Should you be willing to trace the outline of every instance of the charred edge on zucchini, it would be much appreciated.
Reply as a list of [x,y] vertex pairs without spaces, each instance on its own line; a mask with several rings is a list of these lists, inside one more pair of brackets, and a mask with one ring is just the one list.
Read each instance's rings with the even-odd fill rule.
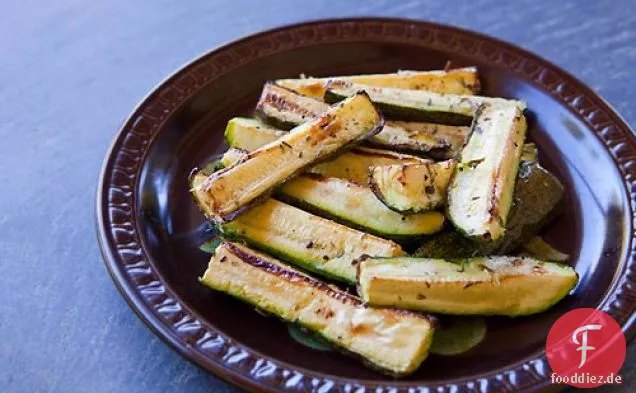
[[[383,124],[383,119],[366,94],[362,92],[351,97],[339,105],[334,107],[314,121],[301,125],[285,136],[246,155],[245,159],[234,165],[210,175],[203,184],[193,190],[205,202],[207,216],[219,223],[231,220],[253,205],[261,202],[274,187],[301,172],[308,167],[337,155],[344,149],[356,144],[380,131]],[[301,150],[305,156],[297,155]]]
[[[433,317],[409,311],[368,308],[357,298],[282,264],[278,261],[239,245],[226,242],[220,245],[213,256],[201,282],[210,288],[228,293],[287,322],[296,323],[318,334],[344,353],[355,357],[376,370],[395,376],[406,375],[416,370],[428,354],[436,321]],[[268,291],[270,286],[285,287],[292,297],[277,298],[278,294]],[[384,344],[381,349],[368,344],[384,338]],[[244,285],[250,280],[255,280],[252,285]],[[365,333],[359,337],[355,336],[360,333]]]
[[[345,179],[358,184],[367,184],[369,166],[378,165],[407,164],[431,162],[429,160],[410,155],[390,151],[358,147],[350,150],[329,161],[322,162],[308,169],[307,172],[318,174],[325,176]],[[250,152],[236,148],[231,148],[222,156],[221,161],[226,167],[230,166],[243,159]]]

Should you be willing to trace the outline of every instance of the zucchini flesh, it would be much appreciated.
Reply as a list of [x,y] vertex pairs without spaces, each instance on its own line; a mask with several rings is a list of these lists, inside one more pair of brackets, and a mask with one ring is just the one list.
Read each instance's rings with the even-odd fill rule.
[[257,119],[237,117],[230,120],[227,125],[224,136],[228,145],[232,147],[237,147],[249,151],[255,150],[273,141],[286,134],[286,132],[269,126]]
[[513,192],[527,127],[525,118],[516,106],[499,106],[501,107],[482,106],[476,115],[470,138],[461,153],[460,160],[448,190],[448,217],[457,228],[468,237],[489,241],[496,241],[503,236],[513,197]]
[[250,153],[242,160],[236,164],[210,175],[203,184],[192,191],[198,195],[207,216],[219,223],[232,219],[269,192],[272,188],[320,160],[323,160],[348,146],[359,142],[376,133],[381,129],[383,122],[381,115],[375,108],[365,93],[355,95],[332,108],[319,118],[299,126],[284,136]]
[[327,341],[347,352],[362,358],[368,365],[392,375],[405,375],[416,370],[427,356],[435,329],[431,318],[424,315],[396,310],[368,308],[357,298],[289,267],[270,257],[259,253],[239,244],[224,242],[217,248],[200,282],[210,288],[227,293],[260,309],[277,316],[286,322],[295,323],[322,336]]
[[341,179],[313,174],[304,174],[289,182],[282,185],[276,192],[277,197],[292,204],[321,216],[325,216],[343,224],[383,237],[401,240],[427,235],[440,231],[444,224],[444,215],[435,211],[426,212],[405,216],[390,209],[377,199],[369,187]]
[[379,200],[391,209],[404,214],[412,214],[435,209],[445,204],[448,185],[456,165],[456,160],[448,160],[442,162],[417,164],[377,166],[370,169],[369,180],[371,188]]
[[365,301],[375,306],[387,306],[446,314],[469,315],[501,315],[514,316],[534,314],[546,310],[567,295],[578,283],[578,274],[569,266],[541,261],[533,258],[498,256],[474,258],[453,262],[440,259],[410,258],[371,258],[361,262],[359,268],[359,293]]
[[301,94],[322,100],[326,91],[328,82],[332,80],[338,80],[375,86],[417,90],[424,90],[449,94],[477,94],[481,88],[476,67],[467,67],[445,71],[440,70],[428,71],[398,71],[397,73],[344,76],[336,76],[320,78],[281,79],[276,81],[276,84],[295,91]]
[[522,111],[526,109],[526,102],[505,99],[479,96],[444,94],[425,91],[417,91],[401,89],[385,88],[339,81],[331,81],[328,85],[328,89],[325,95],[325,102],[337,102],[359,91],[365,91],[388,119],[394,119],[430,122],[453,125],[469,125],[478,107],[485,104],[496,106],[516,106]]
[[399,256],[405,254],[400,246],[394,242],[365,233],[312,214],[282,202],[270,198],[260,205],[254,207],[232,221],[220,225],[219,230],[228,239],[245,241],[255,247],[300,267],[331,279],[351,284],[355,283],[355,261],[363,255],[384,256]]
[[520,166],[519,174],[515,184],[513,205],[503,238],[498,242],[473,242],[466,238],[454,229],[450,228],[425,241],[415,252],[415,256],[433,258],[463,258],[496,254],[509,254],[527,242],[560,213],[564,191],[564,187],[556,177],[542,167],[535,161],[524,161]]
[[[368,139],[368,144],[379,147],[402,151],[424,153],[437,157],[452,157],[463,144],[470,129],[466,127],[440,126],[436,124],[392,121],[387,121],[380,133]],[[285,129],[304,123],[318,116],[329,108],[328,104],[296,93],[292,91],[268,82],[264,88],[256,108],[257,114],[276,126]]]

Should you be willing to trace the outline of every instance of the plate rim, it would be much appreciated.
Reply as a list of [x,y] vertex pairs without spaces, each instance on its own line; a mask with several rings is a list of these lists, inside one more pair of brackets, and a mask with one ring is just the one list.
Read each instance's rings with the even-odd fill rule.
[[[133,174],[113,165],[125,136],[133,131],[141,110],[182,76],[193,76],[196,67],[220,52],[226,51],[257,39],[309,27],[316,33],[319,26],[336,25],[337,35],[348,24],[359,28],[377,25],[383,34],[387,26],[401,26],[406,30],[422,29],[433,36],[440,33],[451,35],[451,42],[456,36],[467,37],[477,42],[494,44],[495,54],[500,55],[502,48],[509,50],[508,54],[534,64],[536,71],[532,77],[515,72],[517,76],[527,79],[566,106],[585,122],[607,150],[620,174],[631,219],[628,223],[630,236],[625,259],[619,263],[613,279],[598,306],[604,310],[613,307],[623,312],[630,309],[629,300],[636,296],[636,290],[633,285],[633,275],[636,269],[633,222],[635,217],[636,193],[630,193],[630,188],[636,189],[636,134],[629,125],[609,103],[579,79],[551,62],[521,47],[485,34],[457,27],[424,20],[386,17],[345,17],[313,20],[289,24],[253,33],[220,45],[187,62],[156,85],[134,108],[113,139],[101,167],[96,193],[96,229],[98,241],[104,262],[115,285],[133,311],[154,333],[186,359],[229,382],[248,390],[273,392],[285,387],[286,380],[300,379],[302,391],[323,387],[348,388],[359,392],[423,387],[430,390],[463,392],[476,389],[487,392],[502,389],[509,391],[546,389],[561,390],[566,386],[549,384],[549,374],[541,375],[549,369],[543,350],[523,360],[485,374],[448,381],[429,381],[424,385],[415,381],[385,381],[363,380],[332,376],[300,367],[275,359],[234,341],[209,325],[206,333],[193,343],[177,335],[175,323],[167,320],[168,316],[147,304],[141,293],[146,290],[149,295],[163,294],[185,312],[187,321],[180,324],[191,330],[201,330],[204,326],[198,313],[180,301],[177,294],[152,267],[135,219],[134,203],[136,188],[129,189],[131,203],[125,208],[130,209],[131,228],[108,225],[106,219],[113,200],[106,192],[112,188],[112,179],[106,178],[114,169],[134,177],[135,186],[141,164]],[[233,362],[229,362],[218,355],[214,358],[192,348],[219,339],[219,345],[240,357],[256,357],[262,364],[258,367],[298,371],[290,378],[266,379],[259,375],[259,370],[242,373]],[[600,111],[606,117],[601,124],[606,128],[613,127],[630,136],[625,140],[627,152],[613,150],[596,125],[582,112],[591,109],[581,103],[585,99],[591,102],[593,113]],[[147,259],[146,263],[124,263],[124,259],[114,251],[117,247],[115,230],[124,232],[124,238],[135,232],[139,238],[137,249]],[[370,34],[362,37],[298,43],[280,51],[308,44],[369,41],[403,43],[430,47],[432,43],[418,37],[392,41],[383,36]],[[636,332],[636,318],[633,305],[628,317],[621,326],[629,343]],[[158,278],[159,285],[137,284],[131,281],[133,269],[142,269],[137,274],[149,273]],[[521,372],[532,375],[534,381],[530,385],[518,386],[513,382]],[[488,62],[513,72],[502,60],[485,58]],[[572,98],[565,97],[569,83],[580,94]],[[455,46],[448,49],[436,48],[465,56],[476,54],[457,52]],[[142,146],[150,145],[155,135],[146,130],[148,139]],[[163,117],[164,122],[180,105],[175,105]],[[146,151],[142,151],[141,157],[135,157],[140,165],[144,160]],[[194,94],[208,83],[204,82],[196,87]],[[264,55],[280,52],[278,48]],[[244,64],[259,58],[250,57]],[[620,297],[627,297],[627,302],[621,302]],[[212,331],[216,336],[205,337]],[[176,100],[186,101],[190,96]]]

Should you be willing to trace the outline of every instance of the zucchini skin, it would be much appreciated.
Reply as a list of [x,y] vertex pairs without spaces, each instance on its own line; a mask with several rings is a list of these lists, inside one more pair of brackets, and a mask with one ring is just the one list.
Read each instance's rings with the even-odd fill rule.
[[269,124],[273,127],[286,131],[290,131],[291,130],[298,125],[297,123],[288,121],[284,121],[276,117],[267,115],[261,111],[257,108],[254,114],[263,121]]

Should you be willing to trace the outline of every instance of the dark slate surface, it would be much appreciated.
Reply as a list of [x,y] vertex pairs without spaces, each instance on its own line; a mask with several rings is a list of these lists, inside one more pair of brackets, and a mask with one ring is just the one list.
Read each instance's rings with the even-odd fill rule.
[[[366,0],[362,2],[282,1],[253,2],[240,0],[222,1],[114,0],[102,1],[59,0],[52,3],[33,0],[5,0],[0,3],[0,293],[0,392],[234,392],[238,390],[186,362],[149,332],[120,297],[103,266],[94,233],[94,195],[99,168],[110,141],[132,108],[151,88],[185,62],[222,43],[274,26],[310,19],[341,16],[368,15],[422,18],[465,27],[508,40],[543,56],[573,73],[605,97],[632,125],[636,127],[636,68],[636,14],[633,1],[518,1],[476,0],[416,1]],[[600,388],[612,392],[636,392],[636,346],[631,344],[622,374],[630,382],[622,386]]]

